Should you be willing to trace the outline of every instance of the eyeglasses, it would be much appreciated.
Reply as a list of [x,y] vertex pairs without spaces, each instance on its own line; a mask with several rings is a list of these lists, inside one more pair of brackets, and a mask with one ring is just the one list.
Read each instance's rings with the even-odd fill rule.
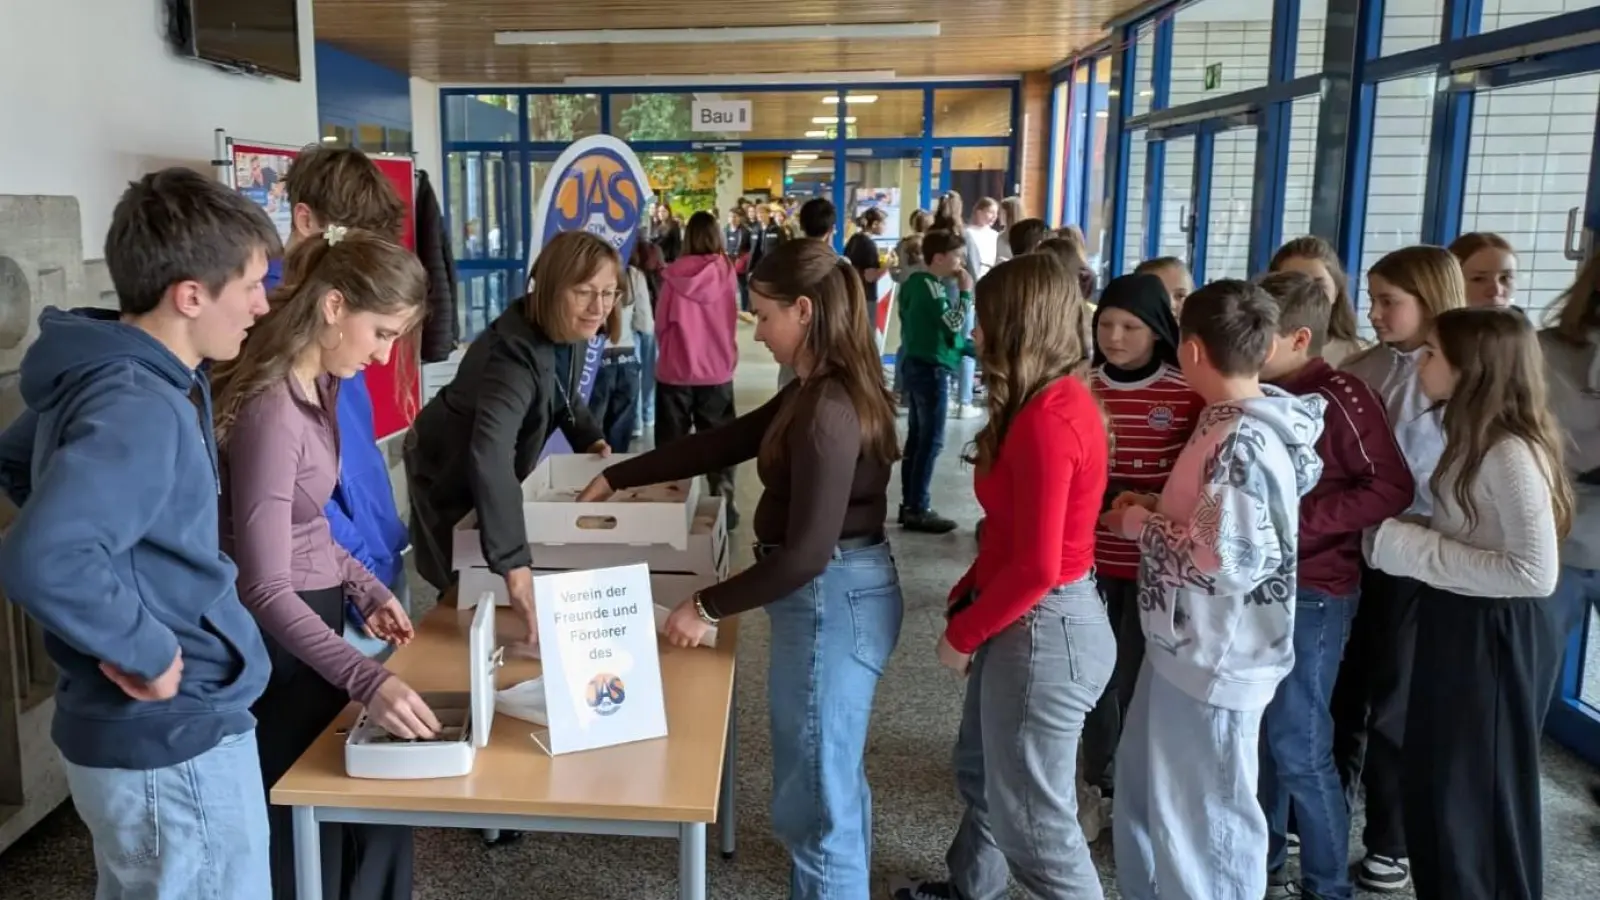
[[601,290],[585,286],[570,289],[572,297],[577,300],[581,307],[592,308],[598,303],[601,308],[608,308],[615,305],[622,293],[617,289]]

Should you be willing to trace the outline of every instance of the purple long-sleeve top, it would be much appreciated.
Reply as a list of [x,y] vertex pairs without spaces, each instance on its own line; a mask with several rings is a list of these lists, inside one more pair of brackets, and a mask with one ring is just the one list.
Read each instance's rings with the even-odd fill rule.
[[390,673],[379,663],[369,659],[330,628],[301,598],[298,593],[341,587],[363,613],[372,614],[392,597],[388,589],[333,539],[324,511],[340,474],[336,411],[337,379],[327,375],[318,381],[318,400],[308,400],[292,376],[246,403],[233,425],[221,456],[224,484],[221,502],[223,547],[238,564],[238,594],[266,634],[332,684],[346,690],[353,699],[365,704]]

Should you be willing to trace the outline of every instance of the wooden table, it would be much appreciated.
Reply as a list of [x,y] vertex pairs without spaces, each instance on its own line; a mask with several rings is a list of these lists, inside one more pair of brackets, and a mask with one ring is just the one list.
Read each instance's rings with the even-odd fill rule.
[[[550,758],[529,736],[538,726],[506,716],[496,716],[488,745],[478,751],[473,773],[461,778],[396,781],[357,779],[346,776],[343,758],[345,735],[359,708],[354,704],[322,735],[271,790],[271,803],[293,807],[296,876],[300,900],[322,900],[319,822],[334,822],[677,838],[679,842],[679,895],[682,900],[705,900],[706,824],[717,821],[724,858],[734,853],[733,776],[736,745],[734,681],[738,626],[730,619],[719,628],[719,647],[682,650],[659,644],[669,737]],[[467,633],[473,613],[439,606],[418,623],[416,639],[391,657],[387,665],[418,691],[466,691],[468,684]],[[502,688],[538,676],[539,662],[509,657],[497,683]],[[510,610],[498,611],[497,630],[502,639],[521,630]]]

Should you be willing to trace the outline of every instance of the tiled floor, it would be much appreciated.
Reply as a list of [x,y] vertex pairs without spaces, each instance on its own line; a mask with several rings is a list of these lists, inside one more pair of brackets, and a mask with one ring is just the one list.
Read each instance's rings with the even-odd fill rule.
[[[940,873],[945,845],[959,816],[947,760],[959,715],[961,682],[937,665],[934,654],[944,596],[975,552],[971,529],[979,515],[970,490],[970,474],[957,461],[959,448],[974,434],[976,421],[953,421],[934,490],[942,511],[963,525],[952,535],[936,537],[891,532],[908,603],[901,643],[882,681],[867,759],[875,800],[874,870],[881,882],[895,872]],[[675,897],[676,847],[668,842],[626,838],[528,836],[515,844],[485,848],[475,832],[424,830],[417,837],[417,897],[426,899],[507,897],[570,900]],[[769,652],[766,618],[756,613],[742,627],[738,855],[731,863],[712,857],[708,873],[712,897],[745,900],[786,896],[786,861],[770,834],[767,809],[770,750],[766,737],[765,666]],[[1553,745],[1545,753],[1545,820],[1548,858],[1547,899],[1570,900],[1600,896],[1599,812],[1587,794],[1596,772]],[[94,871],[85,833],[68,804],[0,858],[0,897],[4,900],[63,900],[93,895]],[[771,395],[777,371],[763,349],[751,343],[747,343],[739,380],[739,402],[747,409]],[[748,466],[738,476],[742,508],[753,511],[759,488]],[[1109,897],[1117,898],[1105,840],[1096,849]]]

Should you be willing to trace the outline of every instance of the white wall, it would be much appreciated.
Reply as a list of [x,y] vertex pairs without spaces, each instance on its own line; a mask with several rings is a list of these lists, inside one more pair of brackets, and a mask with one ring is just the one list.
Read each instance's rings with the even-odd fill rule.
[[74,195],[80,202],[85,255],[98,259],[113,207],[128,182],[154,169],[182,163],[210,172],[214,128],[225,128],[233,137],[294,146],[315,141],[318,136],[311,0],[299,0],[302,82],[230,75],[174,55],[165,42],[161,0],[0,0],[0,194]]
[[418,168],[429,173],[437,191],[442,192],[444,177],[442,149],[440,88],[436,83],[416,77],[410,77],[410,88],[412,119],[412,139]]

